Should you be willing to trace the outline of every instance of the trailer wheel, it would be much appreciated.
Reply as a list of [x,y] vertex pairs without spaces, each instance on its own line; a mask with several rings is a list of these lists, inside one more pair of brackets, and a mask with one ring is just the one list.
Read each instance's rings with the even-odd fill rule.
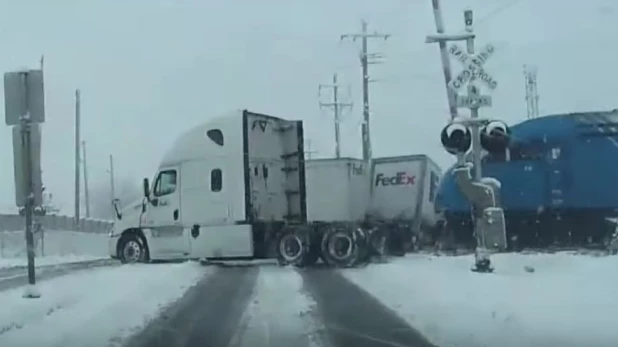
[[321,246],[322,256],[327,264],[338,267],[348,267],[352,266],[357,262],[359,253],[359,248],[356,242],[356,238],[353,230],[341,228],[336,228],[325,232],[322,238]]
[[308,252],[308,245],[307,234],[300,230],[287,229],[289,230],[284,230],[278,238],[276,244],[276,251],[279,264],[283,266],[288,265],[302,266],[306,259],[306,255]]

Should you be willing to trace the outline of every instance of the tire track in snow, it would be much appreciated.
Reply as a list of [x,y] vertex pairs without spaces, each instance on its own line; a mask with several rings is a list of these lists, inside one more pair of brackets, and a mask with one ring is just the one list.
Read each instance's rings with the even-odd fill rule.
[[181,299],[168,309],[158,318],[152,322],[142,331],[125,344],[126,347],[220,347],[227,346],[236,332],[243,313],[251,297],[259,269],[255,267],[238,267],[236,268],[219,268],[214,274],[207,276],[187,291]]
[[410,326],[406,322],[368,293],[346,279],[337,270],[313,268],[302,270],[304,286],[317,303],[317,308],[328,335],[334,346],[343,347],[353,346],[358,347],[434,347],[417,331]]
[[303,292],[303,277],[291,267],[280,267],[276,266],[261,266],[254,292],[235,337],[228,347],[260,347],[283,346],[306,347],[323,347],[323,328],[320,323],[315,321],[312,313],[316,303]]

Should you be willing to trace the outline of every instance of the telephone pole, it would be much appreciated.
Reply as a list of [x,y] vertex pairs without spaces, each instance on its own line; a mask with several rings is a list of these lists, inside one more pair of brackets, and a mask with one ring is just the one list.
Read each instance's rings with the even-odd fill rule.
[[337,83],[337,74],[333,74],[332,84],[319,84],[319,94],[321,95],[322,89],[327,88],[331,88],[333,93],[332,95],[333,101],[329,103],[324,103],[320,102],[320,107],[327,107],[333,109],[334,117],[335,141],[335,158],[341,158],[340,143],[340,124],[341,120],[340,115],[340,111],[345,107],[352,107],[353,103],[347,103],[339,102],[339,89],[340,87]]
[[80,91],[78,88],[75,92],[75,149],[75,175],[74,179],[75,189],[74,204],[75,202],[74,211],[74,224],[75,230],[79,230],[80,224],[80,116]]
[[110,154],[109,159],[109,165],[110,183],[110,187],[111,201],[114,201],[115,197],[115,189],[114,174],[114,170],[113,155]]
[[318,152],[311,149],[313,147],[311,146],[312,142],[310,139],[306,139],[305,141],[304,148],[305,149],[304,152],[306,160],[311,160],[311,156],[312,154]]
[[83,159],[84,183],[84,187],[86,214],[86,218],[90,218],[90,203],[89,196],[88,175],[87,165],[86,148],[86,142],[82,140]]
[[368,70],[368,65],[381,63],[377,60],[383,56],[378,53],[368,53],[368,39],[373,38],[377,38],[386,40],[391,35],[378,33],[379,32],[368,33],[367,28],[368,24],[364,19],[361,23],[361,32],[341,35],[340,39],[343,40],[347,38],[354,40],[361,39],[361,48],[360,57],[362,72],[363,106],[362,140],[362,147],[363,159],[367,161],[371,160],[372,154],[370,132],[369,86],[369,82],[371,82]]
[[539,115],[538,103],[539,97],[537,89],[537,71],[536,67],[524,65],[525,86],[525,90],[526,94],[525,98],[527,106],[527,118],[530,119],[538,117]]

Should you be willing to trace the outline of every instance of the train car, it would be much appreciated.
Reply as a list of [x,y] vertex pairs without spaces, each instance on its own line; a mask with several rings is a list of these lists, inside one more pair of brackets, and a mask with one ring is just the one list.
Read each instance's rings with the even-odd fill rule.
[[[551,245],[580,246],[602,244],[608,240],[615,227],[606,220],[618,216],[618,110],[551,115],[524,121],[511,127],[511,139],[508,149],[501,153],[487,153],[482,160],[483,176],[497,178],[501,183],[501,197],[506,217],[507,232],[510,248],[529,247],[547,247]],[[472,234],[471,207],[459,190],[453,177],[451,168],[445,174],[438,188],[435,207],[446,217],[446,234],[453,236],[456,243],[462,245],[471,245],[475,243]]]

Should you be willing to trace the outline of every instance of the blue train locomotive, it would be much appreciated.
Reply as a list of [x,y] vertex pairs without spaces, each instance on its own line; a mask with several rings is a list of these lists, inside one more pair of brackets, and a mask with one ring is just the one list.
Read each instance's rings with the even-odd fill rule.
[[[618,110],[608,111],[550,115],[525,121],[511,127],[507,149],[484,146],[488,153],[482,158],[482,172],[484,177],[493,177],[501,182],[501,198],[506,218],[507,235],[511,248],[528,247],[547,247],[551,245],[576,246],[603,244],[614,230],[614,226],[606,218],[618,216]],[[471,245],[475,242],[472,233],[471,207],[456,185],[451,168],[445,174],[439,186],[436,198],[436,206],[444,215],[446,220],[445,233],[453,237],[456,244]]]

